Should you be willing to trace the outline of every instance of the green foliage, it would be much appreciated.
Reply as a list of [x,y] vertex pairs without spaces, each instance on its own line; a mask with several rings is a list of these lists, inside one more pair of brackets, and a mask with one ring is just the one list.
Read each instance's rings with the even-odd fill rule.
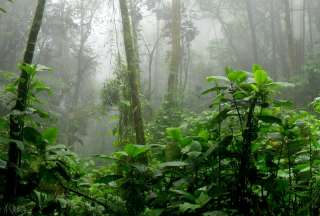
[[[110,155],[95,155],[98,166],[91,160],[81,160],[63,145],[57,143],[58,129],[37,127],[29,120],[25,126],[24,141],[18,144],[23,153],[23,164],[20,170],[21,187],[29,189],[20,195],[17,210],[25,215],[86,215],[161,216],[198,215],[202,216],[223,215],[314,215],[318,210],[320,197],[318,177],[320,173],[319,137],[320,123],[316,116],[304,111],[298,111],[287,106],[287,102],[273,99],[280,87],[287,87],[291,84],[273,82],[264,69],[255,64],[251,72],[239,71],[227,67],[225,76],[211,76],[207,78],[211,87],[203,93],[213,95],[210,109],[200,114],[185,115],[177,114],[177,122],[164,115],[149,127],[149,141],[147,145],[125,144],[121,150]],[[9,129],[5,118],[0,120],[0,132]],[[312,104],[317,112],[320,99],[315,99]],[[0,161],[0,170],[5,168],[4,157]],[[4,204],[0,206],[2,212],[7,209]]]

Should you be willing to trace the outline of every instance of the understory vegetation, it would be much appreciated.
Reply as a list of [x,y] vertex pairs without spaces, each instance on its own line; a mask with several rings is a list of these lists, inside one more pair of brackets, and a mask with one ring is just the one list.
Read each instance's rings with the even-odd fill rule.
[[[291,88],[291,83],[273,82],[264,69],[257,65],[253,66],[252,72],[242,71],[227,68],[224,76],[208,76],[207,81],[211,87],[202,94],[210,96],[210,109],[200,114],[190,113],[184,117],[178,127],[169,127],[160,133],[152,133],[156,127],[150,123],[146,145],[127,144],[111,155],[96,155],[88,159],[81,159],[64,145],[56,142],[58,128],[45,128],[45,120],[51,117],[37,107],[41,102],[36,95],[42,91],[49,91],[48,87],[37,79],[37,74],[49,68],[32,65],[23,65],[31,78],[26,111],[13,114],[24,116],[25,121],[23,141],[16,143],[22,153],[21,164],[18,171],[19,181],[17,191],[18,199],[14,206],[9,206],[4,202],[1,206],[1,215],[8,215],[8,211],[14,211],[16,215],[147,215],[151,216],[170,215],[297,215],[318,214],[319,206],[320,121],[315,114],[295,109],[290,102],[277,99],[277,94],[281,88]],[[11,142],[6,135],[8,130],[8,118],[4,116],[1,120],[1,140]],[[6,86],[6,92],[14,98],[18,82],[16,80]],[[5,181],[6,164],[4,151],[2,151],[1,171],[3,181]],[[316,99],[312,104],[315,112],[319,111],[320,100]],[[169,113],[157,118],[156,124],[171,117]]]

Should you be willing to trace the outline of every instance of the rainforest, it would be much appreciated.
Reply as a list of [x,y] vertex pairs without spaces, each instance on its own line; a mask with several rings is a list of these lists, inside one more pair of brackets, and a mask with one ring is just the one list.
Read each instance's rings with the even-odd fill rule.
[[0,0],[0,216],[320,216],[320,0]]

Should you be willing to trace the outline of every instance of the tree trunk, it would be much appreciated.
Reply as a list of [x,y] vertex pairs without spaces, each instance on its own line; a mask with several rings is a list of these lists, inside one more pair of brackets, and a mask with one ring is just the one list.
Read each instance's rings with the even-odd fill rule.
[[136,139],[136,144],[145,144],[144,128],[141,110],[141,105],[139,95],[138,73],[140,72],[139,63],[136,57],[136,52],[134,48],[134,40],[132,34],[132,27],[130,21],[128,9],[127,0],[119,0],[122,19],[123,29],[123,36],[127,62],[128,72],[128,77],[131,94],[131,107],[133,115],[133,121],[135,131]]
[[[10,139],[19,141],[23,141],[24,118],[20,115],[14,114],[14,112],[25,112],[27,105],[27,98],[29,89],[30,81],[30,75],[26,71],[22,70],[21,73],[18,86],[16,104],[10,117]],[[5,196],[6,200],[11,201],[17,199],[17,191],[19,180],[17,170],[21,163],[21,151],[18,147],[17,142],[11,141],[9,144],[7,170],[6,195]],[[34,53],[39,31],[41,27],[45,6],[46,0],[38,0],[38,3],[28,39],[27,46],[25,51],[23,60],[23,64],[31,64],[33,59]]]
[[300,56],[301,61],[299,67],[300,72],[302,69],[303,71],[303,67],[305,63],[305,42],[306,28],[306,24],[305,26],[306,20],[306,0],[303,0],[302,18],[302,32],[301,45],[301,49],[300,54],[301,52],[301,58]]
[[[137,19],[137,15],[138,11],[137,8],[137,4],[136,0],[129,0],[130,6],[130,12],[132,31],[133,40],[133,44],[135,52],[135,57],[138,63],[139,65],[140,63],[139,47],[138,40],[138,30],[139,20]],[[139,86],[140,84],[140,73],[138,73],[137,75],[138,77],[138,81],[137,79]]]
[[84,7],[84,0],[81,0],[80,5],[80,46],[78,51],[77,60],[77,74],[75,86],[75,90],[73,100],[72,106],[74,109],[78,105],[80,93],[80,88],[82,77],[82,72],[83,68],[82,67],[83,51],[86,40],[85,36],[84,35],[84,21],[85,17],[84,13],[85,8]]
[[290,74],[294,73],[295,68],[294,65],[294,49],[295,51],[294,45],[293,30],[291,18],[291,13],[290,0],[284,0],[285,12],[285,20],[286,30],[288,42],[288,54],[289,70],[288,78],[290,75]]
[[[288,54],[286,46],[287,41],[285,39],[286,37],[282,29],[281,22],[275,22],[275,25],[276,37],[278,41],[278,49],[277,49],[280,60],[282,72],[285,73],[287,79],[289,78],[290,68],[289,64],[290,65],[289,61]],[[274,11],[274,20],[282,20],[280,14],[280,7],[282,2],[274,1],[274,6],[275,4]]]
[[309,44],[310,42],[309,46],[310,52],[313,56],[314,51],[314,47],[313,32],[312,14],[312,9],[311,11],[312,3],[311,1],[308,1],[307,5],[308,21],[309,25],[308,23],[309,31]]
[[[154,85],[154,87],[153,87],[155,95],[158,96],[158,87],[159,69],[159,63],[160,51],[159,47],[161,46],[157,46],[156,48],[155,55],[155,63],[154,68],[155,66],[153,79]],[[160,23],[161,25],[160,19],[158,13],[156,15],[156,33],[157,41],[159,40],[160,36]],[[161,10],[160,9],[160,3],[158,3],[157,7],[157,11]]]
[[272,47],[272,70],[273,78],[276,79],[277,79],[277,64],[278,66],[277,57],[277,41],[276,37],[275,22],[275,15],[274,0],[270,0],[270,4],[271,18],[271,29],[272,35],[271,39]]
[[[80,46],[77,55],[77,71],[76,76],[75,87],[71,104],[71,108],[69,112],[72,113],[77,109],[79,104],[80,98],[81,86],[83,82],[84,73],[90,62],[84,62],[85,52],[85,47],[90,35],[92,27],[92,23],[96,12],[98,8],[98,0],[93,1],[88,5],[85,4],[87,0],[80,0],[80,38]],[[77,124],[71,119],[69,124],[68,135],[68,144],[72,149],[75,142],[75,134],[79,129]],[[90,12],[88,16],[85,15],[88,10]]]
[[253,16],[254,16],[252,1],[250,0],[246,0],[246,7],[248,15],[249,25],[251,36],[252,43],[252,47],[253,53],[254,63],[259,63],[258,52],[258,46],[256,32],[256,27],[255,25]]
[[170,66],[170,72],[168,80],[168,96],[167,94],[168,103],[173,105],[177,104],[178,92],[179,91],[178,86],[178,78],[179,72],[181,65],[181,4],[180,0],[172,0],[172,18],[171,22],[172,22],[171,26],[172,42],[171,61]]

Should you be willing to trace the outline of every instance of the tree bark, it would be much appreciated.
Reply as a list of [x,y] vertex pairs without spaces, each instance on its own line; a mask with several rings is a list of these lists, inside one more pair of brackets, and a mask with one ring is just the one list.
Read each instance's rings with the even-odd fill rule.
[[[27,107],[27,98],[29,90],[30,80],[30,75],[26,71],[22,70],[21,73],[18,86],[16,103],[10,116],[10,139],[19,141],[23,141],[24,120],[22,115],[17,114],[25,111]],[[21,163],[21,151],[18,147],[18,143],[12,140],[9,144],[8,156],[7,167],[7,173],[6,192],[5,196],[6,200],[11,201],[15,200],[17,197],[17,192],[19,181],[17,170]],[[23,64],[31,64],[33,59],[34,55],[35,48],[38,36],[41,26],[44,12],[45,8],[46,0],[38,0],[36,11],[32,24],[30,33],[28,38],[27,45],[24,55]]]
[[309,35],[309,41],[310,45],[309,46],[310,52],[313,56],[314,50],[314,46],[313,31],[312,14],[311,8],[312,6],[312,2],[310,1],[308,1],[307,6],[308,19]]
[[285,20],[286,30],[288,42],[288,54],[289,70],[288,77],[293,73],[295,69],[294,64],[294,49],[295,51],[294,45],[293,30],[291,18],[291,13],[290,0],[284,0],[285,12]]
[[307,5],[306,4],[306,0],[303,0],[302,17],[302,30],[301,47],[301,59],[300,57],[301,61],[299,67],[300,72],[302,69],[303,71],[303,67],[305,63],[305,45],[306,29],[306,9]]
[[[290,66],[287,49],[286,46],[287,41],[285,40],[286,36],[285,36],[281,26],[281,22],[275,22],[275,28],[278,47],[278,49],[277,49],[280,60],[282,72],[283,71],[286,75],[287,80],[289,77],[290,70]],[[274,4],[275,5],[274,10],[274,20],[282,20],[280,14],[280,10],[282,2],[275,1]]]
[[[153,81],[154,83],[154,91],[157,96],[158,94],[158,88],[159,66],[159,62],[160,50],[158,45],[155,52],[155,64]],[[160,19],[158,14],[156,14],[156,35],[158,41],[160,37]],[[159,2],[158,4],[158,10],[160,9]]]
[[136,138],[136,144],[145,144],[144,128],[141,110],[141,105],[139,96],[139,92],[138,75],[140,71],[139,67],[139,63],[136,57],[136,53],[134,47],[134,40],[132,34],[132,27],[130,21],[128,9],[127,0],[119,0],[122,19],[123,31],[123,36],[127,62],[128,75],[128,79],[131,92],[131,107],[133,115],[133,121]]
[[[130,13],[132,30],[133,44],[135,52],[135,57],[138,63],[139,65],[140,63],[139,47],[138,40],[138,30],[139,20],[137,20],[137,12],[138,14],[137,4],[136,0],[131,0],[129,1],[130,9]],[[139,87],[140,85],[141,80],[140,75],[140,70],[138,74],[137,75],[137,79]]]
[[278,66],[277,57],[277,41],[276,37],[275,22],[275,15],[274,0],[270,0],[270,4],[271,18],[271,28],[272,36],[271,40],[272,46],[272,70],[273,78],[277,79],[277,64]]
[[172,0],[172,18],[171,22],[172,22],[171,26],[172,42],[171,59],[170,68],[170,72],[168,80],[168,96],[167,94],[168,103],[173,105],[177,104],[178,92],[179,91],[178,86],[178,78],[181,65],[181,4],[180,0]]
[[254,16],[252,1],[250,0],[246,0],[246,7],[248,15],[249,25],[251,36],[252,43],[252,47],[253,53],[254,63],[259,63],[258,50],[258,46],[256,32],[256,27],[255,25],[253,16]]

